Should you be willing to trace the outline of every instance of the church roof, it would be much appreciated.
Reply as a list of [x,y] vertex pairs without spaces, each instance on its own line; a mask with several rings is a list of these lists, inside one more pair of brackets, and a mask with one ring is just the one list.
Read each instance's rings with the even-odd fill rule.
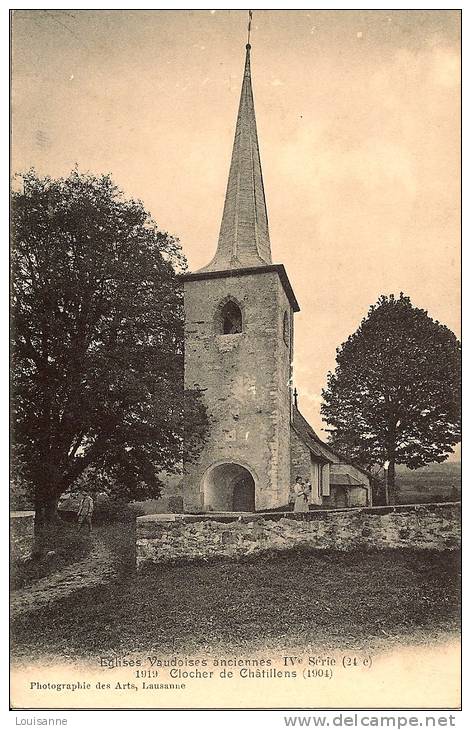
[[[300,412],[296,406],[293,406],[292,426],[302,440],[311,451],[315,455],[334,464],[344,463],[352,466],[360,472],[366,475],[370,481],[376,479],[371,473],[332,450],[330,446],[324,443],[316,433],[312,427]],[[341,482],[334,482],[339,484]]]
[[210,263],[199,271],[204,272],[246,268],[272,264],[266,204],[261,166],[251,80],[250,57],[251,46],[247,43],[244,74],[228,181],[222,220],[216,254]]
[[327,445],[322,442],[308,422],[301,414],[297,407],[293,407],[292,424],[294,429],[305,444],[315,456],[324,461],[333,463],[338,461],[337,455],[332,452]]
[[366,488],[364,484],[358,479],[352,475],[345,472],[331,472],[330,477],[330,486],[358,486]]

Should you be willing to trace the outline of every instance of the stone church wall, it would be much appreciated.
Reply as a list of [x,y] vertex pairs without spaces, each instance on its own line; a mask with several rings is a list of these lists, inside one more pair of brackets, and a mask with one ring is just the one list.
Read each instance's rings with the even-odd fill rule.
[[[203,491],[210,468],[229,463],[239,464],[251,473],[255,482],[255,510],[261,510],[286,505],[288,500],[289,476],[289,446],[290,394],[288,385],[290,368],[290,349],[283,339],[283,319],[285,311],[291,312],[290,307],[277,271],[185,281],[185,388],[189,389],[198,386],[202,389],[210,420],[209,438],[196,464],[186,465],[184,480],[184,511],[195,512],[204,510]],[[220,305],[229,300],[235,301],[242,311],[243,332],[235,334],[218,333],[217,318]]]
[[338,550],[400,548],[447,550],[459,549],[460,540],[460,503],[443,503],[437,504],[361,508],[341,510],[317,510],[306,513],[264,513],[256,515],[150,515],[137,518],[137,567],[150,563],[217,557],[233,558],[270,551],[301,548]]
[[295,430],[291,428],[290,435],[291,448],[290,449],[291,465],[290,472],[291,470],[290,481],[292,485],[295,484],[296,476],[300,476],[305,480],[311,480],[311,454],[309,449],[304,443],[298,435]]

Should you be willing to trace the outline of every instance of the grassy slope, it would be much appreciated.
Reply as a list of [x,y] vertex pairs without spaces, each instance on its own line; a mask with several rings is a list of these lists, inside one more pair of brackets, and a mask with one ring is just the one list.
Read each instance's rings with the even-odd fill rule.
[[153,567],[137,576],[132,572],[124,532],[117,529],[112,539],[119,533],[123,570],[119,583],[105,587],[84,590],[44,611],[19,619],[12,628],[12,646],[17,657],[31,658],[43,656],[74,657],[113,653],[154,652],[165,653],[227,650],[232,647],[242,651],[298,645],[323,647],[350,646],[423,631],[430,639],[435,632],[455,630],[459,620],[458,554],[413,551],[351,552],[286,552],[233,562],[219,561]]

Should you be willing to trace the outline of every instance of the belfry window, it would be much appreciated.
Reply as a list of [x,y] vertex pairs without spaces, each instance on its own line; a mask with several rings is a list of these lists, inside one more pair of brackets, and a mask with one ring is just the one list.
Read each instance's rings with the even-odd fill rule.
[[242,332],[242,312],[236,303],[232,301],[228,301],[222,308],[220,321],[222,334],[234,334]]

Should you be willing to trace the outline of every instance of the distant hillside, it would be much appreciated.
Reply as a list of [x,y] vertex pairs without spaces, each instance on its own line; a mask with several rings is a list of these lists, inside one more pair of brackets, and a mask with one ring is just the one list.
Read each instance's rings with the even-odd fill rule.
[[416,470],[411,470],[399,464],[396,471],[396,480],[399,492],[398,501],[403,504],[436,501],[453,501],[461,498],[461,462],[449,461],[439,464],[431,464]]

